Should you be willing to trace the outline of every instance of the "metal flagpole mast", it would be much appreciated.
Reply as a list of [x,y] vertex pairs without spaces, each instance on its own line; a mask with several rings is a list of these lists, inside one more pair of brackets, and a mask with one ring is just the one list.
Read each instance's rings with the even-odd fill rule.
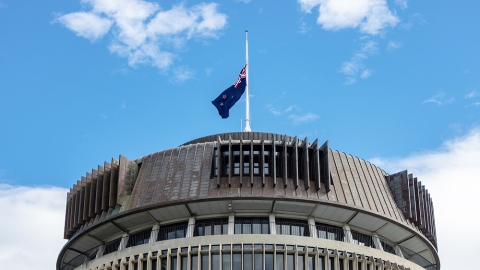
[[244,31],[246,32],[246,92],[246,121],[245,119],[246,125],[244,131],[245,132],[251,132],[250,124],[250,120],[249,101],[249,81],[248,83],[249,78],[248,69],[249,71],[248,58],[248,30]]

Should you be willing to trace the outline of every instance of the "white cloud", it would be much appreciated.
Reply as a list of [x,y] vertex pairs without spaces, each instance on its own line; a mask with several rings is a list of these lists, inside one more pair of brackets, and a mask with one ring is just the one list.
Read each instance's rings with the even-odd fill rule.
[[0,265],[2,265],[2,269],[32,269],[33,264],[35,269],[44,270],[55,269],[55,266],[58,253],[67,240],[63,240],[65,205],[67,189],[55,187],[36,187],[14,186],[6,184],[0,184],[0,228],[1,235],[0,248]]
[[60,16],[56,20],[79,36],[94,40],[99,39],[109,32],[113,33],[113,38],[109,46],[110,51],[128,59],[129,65],[133,67],[140,64],[148,64],[165,70],[171,66],[176,55],[175,51],[192,38],[218,38],[218,32],[226,26],[227,16],[217,11],[218,4],[212,3],[201,3],[188,8],[182,5],[178,5],[169,10],[163,10],[157,3],[140,0],[80,0],[92,9],[88,11],[76,12]]
[[297,115],[293,114],[288,116],[288,119],[292,120],[292,123],[295,124],[300,124],[310,122],[315,120],[319,117],[315,114],[311,113],[307,113],[303,115]]
[[445,92],[441,92],[434,96],[433,96],[426,100],[422,102],[422,104],[429,103],[434,103],[440,106],[443,105],[451,103],[454,101],[454,98],[447,98]]
[[[406,169],[421,181],[430,192],[435,209],[435,217],[442,269],[470,269],[475,262],[480,241],[480,236],[468,229],[461,229],[472,224],[477,224],[480,220],[477,214],[480,203],[478,192],[480,188],[479,176],[480,172],[480,128],[474,128],[466,135],[446,141],[439,149],[415,154],[402,158],[375,158],[370,161],[390,173],[395,173]],[[449,258],[465,258],[465,260],[454,260]]]
[[211,68],[206,68],[205,71],[206,75],[209,76],[210,76],[213,69]]
[[170,80],[174,83],[181,83],[194,77],[195,73],[194,71],[187,66],[180,66],[182,67],[178,67],[173,70],[173,76]]
[[74,13],[67,14],[58,18],[58,21],[68,28],[76,33],[76,35],[89,39],[93,41],[104,36],[110,29],[112,25],[112,21],[106,18],[102,18],[95,14],[83,12],[76,12]]
[[475,102],[473,103],[466,107],[472,106],[476,106],[474,107],[480,106],[480,102]]
[[274,115],[278,116],[288,112],[292,111],[292,109],[296,107],[296,104],[290,106],[283,110],[273,107],[273,105],[271,104],[267,104],[266,107],[269,111],[271,113]]
[[387,50],[392,51],[400,48],[404,45],[400,42],[392,41],[390,41],[387,46]]
[[297,0],[304,12],[310,13],[313,8],[317,6],[319,7],[319,16],[316,23],[320,24],[326,30],[337,30],[347,28],[360,28],[361,33],[366,33],[372,35],[376,35],[383,29],[390,26],[393,27],[400,21],[389,9],[385,0],[358,0],[354,1],[348,0]]
[[361,74],[360,77],[363,79],[370,77],[372,74],[372,70],[368,69],[364,70]]
[[476,91],[473,91],[465,95],[465,98],[472,98],[480,95],[480,93]]
[[356,82],[356,78],[360,72],[360,77],[364,79],[369,77],[372,75],[372,71],[370,69],[366,69],[363,63],[369,56],[378,52],[377,42],[370,40],[363,44],[360,50],[353,55],[349,61],[342,63],[339,71],[347,76],[345,84],[350,85]]
[[401,8],[402,9],[406,9],[408,7],[408,3],[407,0],[395,0],[394,3],[395,4]]
[[298,22],[299,26],[298,30],[297,32],[301,34],[306,34],[310,29],[310,28],[307,24],[307,23],[302,20],[301,20]]

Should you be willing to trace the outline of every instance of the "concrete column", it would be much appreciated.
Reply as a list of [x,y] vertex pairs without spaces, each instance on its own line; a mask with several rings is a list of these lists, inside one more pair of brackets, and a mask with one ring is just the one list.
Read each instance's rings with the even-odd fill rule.
[[152,229],[151,234],[149,239],[149,243],[155,243],[158,238],[159,231],[160,229],[160,225],[157,224],[152,227]]
[[119,251],[125,249],[127,245],[129,238],[129,236],[126,232],[122,237],[118,250]]
[[314,218],[311,218],[311,216],[308,220],[309,231],[310,233],[310,237],[317,238],[318,238],[315,222]]
[[398,256],[404,258],[403,254],[399,246],[397,245],[394,246],[395,254]]
[[188,223],[186,236],[187,238],[192,237],[194,236],[195,222],[195,217],[190,217]]
[[234,233],[234,213],[230,213],[228,219],[228,235],[233,235]]
[[373,233],[372,238],[376,249],[382,250],[383,252],[383,248],[382,246],[379,238],[377,234],[375,233]]
[[105,250],[105,244],[104,244],[100,246],[98,250],[95,259],[96,257],[96,259],[101,257],[101,255],[102,257]]
[[354,243],[353,238],[349,225],[345,224],[343,227],[344,236],[345,238],[345,242],[350,243]]
[[270,234],[271,234],[275,235],[276,233],[275,219],[275,215],[273,214],[269,214],[269,222]]

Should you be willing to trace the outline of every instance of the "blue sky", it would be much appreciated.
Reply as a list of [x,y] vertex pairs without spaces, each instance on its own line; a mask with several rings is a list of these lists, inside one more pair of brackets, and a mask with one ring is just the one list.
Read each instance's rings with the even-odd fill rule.
[[[230,118],[222,120],[210,102],[223,90],[234,83],[245,60],[245,29],[249,30],[249,75],[252,130],[270,132],[330,141],[331,147],[380,164],[391,174],[404,169],[425,177],[424,182],[429,187],[436,206],[437,221],[441,215],[441,198],[448,196],[440,178],[455,172],[476,186],[472,175],[477,175],[480,162],[480,20],[477,14],[480,7],[479,1],[440,1],[434,2],[399,0],[336,0],[260,1],[256,0],[205,2],[196,1],[106,0],[27,1],[0,0],[0,195],[6,200],[15,194],[23,198],[26,190],[55,190],[69,188],[87,171],[121,154],[133,159],[203,136],[240,130],[245,114],[245,99],[241,100],[231,109]],[[428,168],[445,168],[444,163],[458,165],[438,176]],[[60,205],[55,215],[62,221],[64,196],[51,204]],[[439,238],[440,249],[449,245]]]

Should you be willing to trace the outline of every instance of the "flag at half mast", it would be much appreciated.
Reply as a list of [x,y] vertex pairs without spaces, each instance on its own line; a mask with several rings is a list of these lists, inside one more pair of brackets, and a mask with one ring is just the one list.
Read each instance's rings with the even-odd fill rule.
[[245,91],[246,87],[246,65],[245,65],[238,76],[238,79],[236,83],[225,90],[211,103],[217,108],[219,115],[223,118],[229,118],[229,111],[232,106],[239,100]]

